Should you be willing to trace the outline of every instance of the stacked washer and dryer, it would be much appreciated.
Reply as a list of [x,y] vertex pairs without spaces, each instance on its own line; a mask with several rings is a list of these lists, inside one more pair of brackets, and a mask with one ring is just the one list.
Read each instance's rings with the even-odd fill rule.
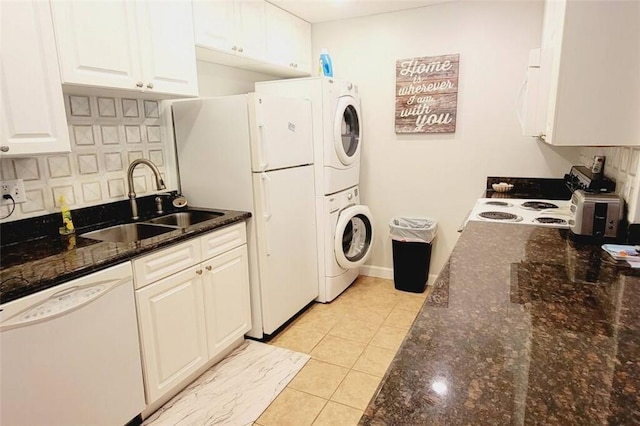
[[372,216],[368,207],[360,204],[359,194],[360,153],[362,137],[362,127],[360,104],[357,86],[348,81],[324,77],[305,78],[255,83],[255,92],[310,100],[312,105],[317,236],[318,250],[319,294],[317,301],[325,303],[333,300],[354,282],[359,273],[359,268],[370,256],[373,240]]

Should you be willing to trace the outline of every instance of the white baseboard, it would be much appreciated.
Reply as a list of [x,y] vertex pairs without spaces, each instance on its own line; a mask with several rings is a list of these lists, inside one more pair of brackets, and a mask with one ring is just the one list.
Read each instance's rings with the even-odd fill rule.
[[437,274],[429,274],[428,279],[428,285],[433,285],[435,282],[438,276]]
[[[362,275],[386,279],[393,280],[393,268],[364,265],[360,267],[360,274]],[[437,278],[438,274],[429,274],[428,281],[428,285],[432,285]]]
[[393,268],[381,267],[368,265],[364,265],[360,267],[360,274],[368,276],[380,278],[393,280]]

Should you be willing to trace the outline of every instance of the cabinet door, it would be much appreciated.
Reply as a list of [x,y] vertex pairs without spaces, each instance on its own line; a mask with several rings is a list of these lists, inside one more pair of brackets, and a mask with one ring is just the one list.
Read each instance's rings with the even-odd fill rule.
[[298,73],[303,74],[311,72],[311,58],[310,54],[311,46],[311,28],[309,23],[271,4],[266,4],[266,51],[267,60],[271,63],[280,65],[294,70]]
[[142,77],[145,91],[151,92],[197,96],[198,91],[192,10],[190,2],[166,1],[138,1],[137,6],[137,20],[140,39],[140,55],[142,63]]
[[311,56],[311,24],[292,15],[292,37],[295,42],[294,51],[294,68],[298,71],[308,73],[310,74],[313,70],[313,62]]
[[247,246],[243,245],[203,263],[203,287],[208,349],[209,358],[213,357],[220,352],[234,340],[244,335],[251,327]]
[[291,29],[291,15],[287,12],[273,5],[268,3],[265,8],[266,16],[266,51],[267,60],[271,63],[278,64],[282,66],[289,67],[293,65],[295,54],[295,43],[292,37],[293,33]]
[[254,1],[236,1],[236,20],[237,24],[236,31],[236,35],[238,46],[238,54],[254,59],[265,59],[265,2],[252,0]]
[[49,4],[37,1],[0,2],[0,38],[3,42],[0,57],[0,104],[2,109],[0,120],[0,146],[2,146],[2,155],[20,155],[59,152],[70,152],[70,144],[66,121],[62,91]]
[[232,48],[235,46],[237,51],[237,45],[235,41],[235,30],[236,24],[234,10],[234,3],[229,1],[193,0],[193,15],[195,38],[195,42],[198,46],[230,52],[233,52]]
[[135,3],[124,0],[112,0],[108,1],[52,1],[51,4],[60,65],[63,83],[87,85],[126,89],[134,89],[142,85],[139,52],[138,38],[135,15]]
[[135,292],[138,312],[138,320],[142,345],[143,367],[147,404],[151,403],[185,379],[208,360],[204,313],[202,302],[202,266],[198,265],[164,279]]

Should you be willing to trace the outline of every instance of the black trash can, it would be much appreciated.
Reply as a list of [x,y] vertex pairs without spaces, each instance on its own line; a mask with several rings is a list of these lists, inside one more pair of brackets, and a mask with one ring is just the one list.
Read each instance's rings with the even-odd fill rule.
[[420,293],[425,292],[429,272],[432,247],[432,242],[435,237],[437,222],[432,219],[417,219],[396,217],[391,220],[390,227],[392,242],[394,277],[394,284],[396,289],[409,292]]

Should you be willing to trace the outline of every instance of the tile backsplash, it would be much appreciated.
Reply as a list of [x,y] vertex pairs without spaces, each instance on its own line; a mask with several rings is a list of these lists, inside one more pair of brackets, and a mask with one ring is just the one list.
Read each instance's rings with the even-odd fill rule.
[[[63,194],[71,209],[112,202],[128,198],[127,170],[130,162],[138,158],[147,158],[157,165],[166,183],[167,173],[175,173],[175,166],[169,163],[168,146],[163,135],[159,101],[145,99],[74,95],[64,94],[68,128],[72,149],[72,153],[48,154],[19,158],[4,158],[0,160],[0,175],[3,180],[23,179],[27,201],[17,205],[13,214],[0,222],[5,222],[52,213],[59,212],[58,198]],[[153,175],[148,167],[138,166],[134,172],[134,191],[140,195],[148,195],[156,191]],[[0,206],[0,218],[9,214],[9,206]]]
[[604,175],[616,182],[616,192],[624,198],[628,207],[628,217],[630,222],[635,223],[640,223],[640,208],[637,207],[640,200],[640,148],[630,147],[584,147],[580,149],[580,161],[582,165],[591,166],[594,155],[602,155],[606,156]]

